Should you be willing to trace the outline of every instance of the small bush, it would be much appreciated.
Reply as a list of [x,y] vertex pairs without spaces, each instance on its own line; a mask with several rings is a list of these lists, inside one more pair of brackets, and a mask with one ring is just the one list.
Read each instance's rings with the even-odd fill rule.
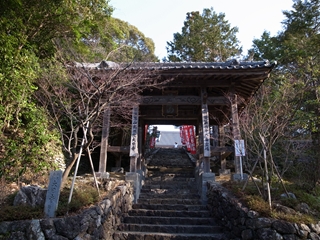
[[44,216],[43,211],[43,207],[39,207],[23,206],[24,205],[16,206],[6,206],[8,205],[1,207],[0,214],[0,222],[5,221],[14,221],[19,220],[34,219],[38,219],[43,217]]
[[251,209],[258,212],[263,216],[267,217],[270,216],[271,212],[270,211],[269,205],[262,197],[255,195],[247,195],[245,198],[245,200],[247,203],[250,209]]
[[86,186],[81,188],[81,190],[74,190],[70,204],[68,204],[69,197],[70,193],[70,189],[64,189],[60,194],[59,202],[57,212],[57,216],[62,216],[68,213],[72,212],[76,212],[95,203],[99,201],[99,196],[97,191],[94,187],[88,186]]
[[282,205],[286,206],[290,208],[295,208],[295,205],[296,207],[299,203],[299,201],[297,199],[293,198],[282,198],[279,200],[281,204]]

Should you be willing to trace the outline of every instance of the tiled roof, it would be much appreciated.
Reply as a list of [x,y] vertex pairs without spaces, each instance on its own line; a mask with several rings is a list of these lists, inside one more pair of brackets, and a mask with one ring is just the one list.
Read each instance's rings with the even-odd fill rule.
[[167,70],[190,69],[227,69],[225,70],[232,69],[248,69],[268,67],[272,67],[277,63],[271,63],[268,61],[255,61],[257,62],[249,61],[239,61],[234,59],[229,61],[223,62],[168,62],[164,63],[156,62],[145,62],[123,63],[118,63],[107,61],[103,61],[99,63],[75,63],[75,67],[81,67],[90,69],[105,70],[123,69],[134,70]]

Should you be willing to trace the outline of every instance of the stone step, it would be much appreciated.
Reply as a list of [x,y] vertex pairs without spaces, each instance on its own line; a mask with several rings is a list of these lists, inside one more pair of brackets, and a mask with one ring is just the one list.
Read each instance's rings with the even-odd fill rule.
[[152,184],[152,183],[144,185],[143,188],[144,189],[176,189],[180,189],[184,188],[189,189],[191,188],[196,189],[195,183],[192,182],[188,183],[189,182],[185,182],[180,184],[175,183],[169,184],[171,183],[162,183],[158,184],[156,183]]
[[156,172],[169,173],[167,172],[174,173],[193,173],[194,171],[194,166],[183,166],[185,165],[177,166],[172,166],[168,167],[160,166],[153,166],[149,165],[147,166],[148,172]]
[[197,191],[183,191],[185,192],[179,191],[181,193],[178,193],[178,191],[172,191],[174,190],[168,191],[169,190],[160,189],[159,192],[154,191],[156,190],[149,191],[145,191],[141,192],[139,199],[162,198],[161,199],[175,198],[180,199],[199,199],[199,195],[198,195]]
[[148,173],[155,174],[161,174],[159,173],[165,174],[182,175],[186,175],[193,174],[194,172],[194,167],[189,169],[183,168],[153,168],[147,167],[148,171]]
[[158,178],[160,177],[166,179],[177,179],[182,180],[186,178],[194,178],[194,173],[173,173],[169,172],[165,173],[157,172],[148,172],[147,178],[153,179],[154,178]]
[[174,217],[170,216],[170,217],[149,216],[138,216],[140,217],[134,216],[128,216],[124,218],[124,223],[129,224],[127,223],[134,224],[146,224],[167,225],[208,225],[212,226],[215,225],[213,218],[209,218],[199,217],[201,218],[193,217]]
[[171,194],[172,194],[176,193],[178,198],[178,195],[195,194],[199,193],[198,192],[198,190],[194,188],[181,188],[183,189],[177,188],[167,189],[163,188],[145,189],[144,186],[141,190],[141,194],[154,194],[154,197],[159,197],[160,195]]
[[147,177],[145,181],[146,183],[151,182],[195,182],[195,180],[194,176],[188,177],[179,177],[175,175],[174,176],[170,175],[164,176],[158,175],[160,176],[156,176],[152,177],[152,176]]
[[202,240],[219,240],[224,239],[221,227],[215,222],[206,206],[201,204],[194,176],[194,167],[187,158],[187,156],[182,150],[167,151],[160,148],[158,156],[154,156],[147,166],[148,172],[137,203],[133,205],[131,210],[123,216],[123,220],[114,236],[113,240],[133,240],[137,239],[144,240],[167,240],[171,239],[180,240]]
[[211,216],[210,212],[206,210],[196,211],[192,211],[180,210],[182,211],[174,210],[159,210],[141,209],[131,209],[128,213],[129,216],[153,216],[172,217],[200,217],[207,218]]
[[143,204],[177,204],[194,205],[201,204],[201,200],[198,198],[191,199],[185,198],[180,198],[182,199],[176,198],[139,198],[138,203]]
[[174,210],[185,211],[183,210],[190,211],[200,211],[207,210],[205,205],[194,205],[176,204],[143,204],[137,203],[132,206],[133,209],[141,209],[160,210]]
[[129,224],[123,223],[119,225],[118,230],[123,231],[147,232],[169,233],[221,233],[222,229],[221,228],[217,226],[205,225],[174,225],[156,224],[158,225],[150,224]]
[[191,234],[185,233],[169,233],[147,232],[127,232],[125,231],[121,232],[117,231],[114,235],[114,240],[142,239],[155,240],[172,240],[170,239],[179,240],[188,240],[192,239],[197,240],[220,240],[224,239],[223,234],[219,233],[214,234],[202,233]]
[[194,170],[194,166],[189,164],[180,164],[180,166],[169,166],[163,165],[165,166],[159,165],[153,165],[149,163],[147,166],[148,170],[152,170],[165,171],[168,169],[175,171],[185,172],[188,171],[192,171]]

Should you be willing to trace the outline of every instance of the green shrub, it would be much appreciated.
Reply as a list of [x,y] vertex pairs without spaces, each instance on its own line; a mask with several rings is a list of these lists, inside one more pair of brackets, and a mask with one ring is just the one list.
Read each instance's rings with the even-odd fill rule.
[[268,202],[265,201],[261,196],[253,195],[247,195],[245,198],[246,201],[250,209],[251,209],[260,213],[262,217],[263,216],[267,217],[271,214]]
[[0,214],[0,222],[5,221],[14,221],[19,220],[34,219],[38,219],[44,217],[43,211],[43,207],[37,206],[39,207],[23,206],[25,205],[16,206],[12,206],[6,205],[1,207]]

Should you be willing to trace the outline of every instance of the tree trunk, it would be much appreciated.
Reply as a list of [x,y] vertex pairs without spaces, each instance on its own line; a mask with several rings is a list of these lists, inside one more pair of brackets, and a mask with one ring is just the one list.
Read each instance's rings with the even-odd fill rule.
[[62,190],[67,182],[67,179],[69,175],[71,170],[75,163],[77,159],[79,154],[77,153],[75,154],[73,154],[73,158],[69,165],[68,164],[63,174],[62,179],[61,185],[60,189]]

